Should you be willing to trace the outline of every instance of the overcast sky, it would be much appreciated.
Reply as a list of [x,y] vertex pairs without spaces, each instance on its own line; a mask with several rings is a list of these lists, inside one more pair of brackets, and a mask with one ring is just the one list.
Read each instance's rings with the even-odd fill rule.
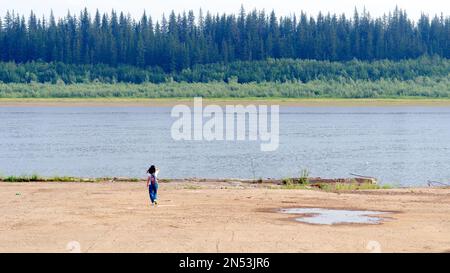
[[171,10],[180,11],[193,9],[196,13],[201,7],[204,11],[208,10],[214,13],[237,13],[242,3],[246,10],[256,9],[264,9],[267,11],[275,10],[278,15],[289,15],[293,13],[297,14],[302,10],[311,15],[315,15],[320,11],[324,12],[352,14],[355,6],[361,11],[364,7],[370,12],[372,16],[380,16],[389,11],[394,9],[396,5],[406,10],[410,18],[416,19],[420,16],[421,12],[431,15],[444,13],[444,15],[450,15],[450,0],[219,0],[108,0],[0,0],[0,15],[3,17],[7,10],[14,10],[22,14],[28,15],[31,9],[38,15],[48,15],[52,9],[56,17],[65,16],[69,10],[78,14],[81,9],[86,7],[91,11],[98,9],[102,12],[108,12],[113,9],[131,14],[132,17],[139,18],[145,9],[153,18],[159,19],[163,13],[169,14]]

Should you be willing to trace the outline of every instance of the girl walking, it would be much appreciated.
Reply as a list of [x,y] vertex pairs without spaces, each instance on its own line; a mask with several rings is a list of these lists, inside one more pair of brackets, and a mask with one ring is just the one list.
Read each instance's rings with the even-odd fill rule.
[[158,204],[157,197],[158,186],[157,175],[157,171],[154,165],[151,165],[147,172],[148,173],[147,186],[149,190],[149,193],[150,199],[153,205],[157,205]]

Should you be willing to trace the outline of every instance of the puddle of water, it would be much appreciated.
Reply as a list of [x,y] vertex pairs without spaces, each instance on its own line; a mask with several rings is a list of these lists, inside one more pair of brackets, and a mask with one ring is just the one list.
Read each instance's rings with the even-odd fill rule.
[[383,219],[379,217],[376,217],[377,215],[386,214],[386,212],[374,211],[367,211],[345,210],[330,209],[316,208],[291,208],[289,209],[282,209],[281,212],[291,214],[304,214],[306,215],[295,219],[296,221],[305,223],[314,224],[326,225],[343,224],[376,224],[380,223]]

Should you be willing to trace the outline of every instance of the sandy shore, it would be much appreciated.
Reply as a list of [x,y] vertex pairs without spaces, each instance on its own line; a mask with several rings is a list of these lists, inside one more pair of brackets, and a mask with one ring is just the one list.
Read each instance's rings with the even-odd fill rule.
[[[371,107],[384,106],[426,106],[435,107],[437,106],[446,107],[450,106],[450,99],[407,98],[383,99],[333,99],[319,98],[315,99],[293,98],[221,98],[212,99],[203,99],[203,104],[215,104],[219,105],[236,104],[248,105],[251,104],[267,104],[265,105],[275,104],[283,106],[322,107],[352,107],[367,106]],[[166,98],[154,99],[132,98],[32,98],[0,98],[0,107],[170,107],[179,104],[193,105],[193,98]]]
[[[0,252],[66,252],[79,244],[81,252],[369,252],[374,243],[382,252],[450,252],[450,189],[398,189],[337,193],[303,190],[270,189],[263,185],[252,185],[236,182],[209,183],[201,182],[182,182],[160,183],[160,207],[150,207],[146,187],[142,182],[71,183],[9,183],[1,182],[0,188]],[[289,207],[311,207],[390,211],[389,218],[377,225],[342,225],[326,226],[305,224],[292,221],[292,215],[277,213],[277,209]]]

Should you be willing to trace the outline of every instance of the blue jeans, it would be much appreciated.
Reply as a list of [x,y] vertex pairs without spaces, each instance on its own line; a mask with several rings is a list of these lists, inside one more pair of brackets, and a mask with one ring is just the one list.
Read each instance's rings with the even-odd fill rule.
[[157,195],[158,185],[157,183],[153,184],[150,183],[149,188],[149,193],[151,202],[154,203],[157,199]]

